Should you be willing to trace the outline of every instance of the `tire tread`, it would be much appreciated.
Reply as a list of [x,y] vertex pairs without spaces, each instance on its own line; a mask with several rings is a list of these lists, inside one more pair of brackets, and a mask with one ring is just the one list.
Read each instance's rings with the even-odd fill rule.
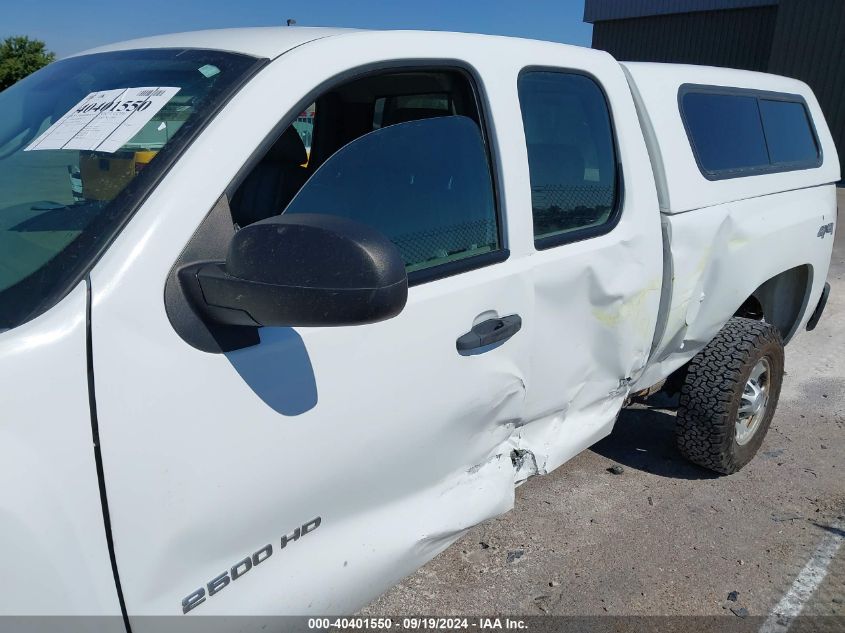
[[[761,350],[775,348],[780,351],[780,374],[783,366],[783,343],[778,329],[769,323],[734,316],[705,347],[690,361],[680,395],[677,415],[676,440],[680,452],[689,460],[699,465],[723,474],[735,473],[749,461],[762,439],[757,437],[757,446],[746,459],[736,453],[734,438],[734,404],[745,384],[744,371],[762,356]],[[776,406],[781,377],[777,376],[777,388],[770,399],[769,411],[757,433],[764,436]]]

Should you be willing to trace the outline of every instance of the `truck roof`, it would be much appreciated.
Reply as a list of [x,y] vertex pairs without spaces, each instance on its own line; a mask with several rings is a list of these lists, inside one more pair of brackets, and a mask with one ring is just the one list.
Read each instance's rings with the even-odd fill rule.
[[192,48],[217,50],[233,52],[272,59],[291,49],[311,41],[337,35],[353,32],[357,29],[311,27],[257,27],[205,30],[158,35],[119,42],[89,49],[72,56],[78,56],[102,52],[137,49],[162,48]]
[[[481,38],[491,40],[511,41],[515,44],[521,41],[541,41],[515,37],[443,31],[403,30],[374,30],[326,27],[281,27],[254,27],[206,30],[159,35],[118,42],[86,50],[75,54],[70,57],[106,52],[137,49],[164,48],[207,49],[232,52],[273,59],[294,48],[312,41],[341,35],[358,34],[391,34],[402,33],[411,36],[433,36],[461,40]],[[587,54],[609,56],[607,52],[556,42],[547,42],[562,48],[575,49]]]

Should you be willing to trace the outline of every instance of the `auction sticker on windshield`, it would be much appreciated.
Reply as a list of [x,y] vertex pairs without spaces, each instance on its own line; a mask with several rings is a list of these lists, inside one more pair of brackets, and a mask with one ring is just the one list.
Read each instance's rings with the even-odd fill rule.
[[164,105],[179,92],[180,87],[136,87],[93,92],[86,96],[27,147],[25,151],[62,149],[116,152],[141,130]]

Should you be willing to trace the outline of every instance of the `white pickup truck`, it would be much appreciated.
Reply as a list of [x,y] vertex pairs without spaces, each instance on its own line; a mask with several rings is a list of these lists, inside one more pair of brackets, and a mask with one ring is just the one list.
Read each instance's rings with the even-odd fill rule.
[[[812,91],[800,81],[770,75],[704,67],[619,63],[606,53],[545,42],[463,34],[274,28],[188,33],[116,44],[56,62],[0,94],[0,531],[0,556],[5,568],[0,613],[114,615],[118,629],[152,626],[145,614],[349,614],[437,554],[473,525],[511,509],[519,482],[550,471],[611,432],[620,410],[636,395],[664,387],[680,391],[677,434],[680,451],[703,467],[732,474],[751,459],[773,419],[784,368],[783,344],[818,321],[826,299],[840,167],[828,127]],[[238,623],[238,630],[264,627],[261,618]]]

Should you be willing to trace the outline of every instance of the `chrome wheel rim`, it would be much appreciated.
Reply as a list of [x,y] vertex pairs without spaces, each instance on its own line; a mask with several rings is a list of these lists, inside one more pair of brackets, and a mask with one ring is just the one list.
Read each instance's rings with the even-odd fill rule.
[[735,423],[737,444],[743,445],[749,442],[756,432],[765,416],[768,408],[771,371],[769,360],[764,357],[755,364],[743,389]]

